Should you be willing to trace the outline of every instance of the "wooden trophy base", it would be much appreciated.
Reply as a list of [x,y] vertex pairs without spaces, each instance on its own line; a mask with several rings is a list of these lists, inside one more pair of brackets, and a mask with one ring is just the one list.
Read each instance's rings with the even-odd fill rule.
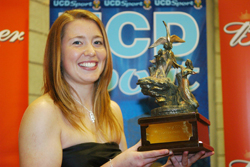
[[168,115],[151,117],[139,118],[138,122],[141,128],[141,134],[142,146],[137,149],[140,151],[144,151],[162,149],[167,149],[172,150],[175,155],[181,154],[185,151],[189,151],[189,153],[195,153],[203,150],[207,152],[210,152],[214,150],[209,144],[209,133],[208,126],[210,125],[210,121],[200,114],[195,112],[191,113],[184,113],[172,115]]

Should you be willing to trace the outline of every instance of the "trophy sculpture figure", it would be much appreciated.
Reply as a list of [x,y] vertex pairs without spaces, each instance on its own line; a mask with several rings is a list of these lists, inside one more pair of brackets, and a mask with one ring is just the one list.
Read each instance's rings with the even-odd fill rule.
[[[141,128],[141,133],[142,145],[138,150],[142,151],[160,149],[164,148],[173,150],[174,154],[182,154],[183,151],[189,151],[191,154],[203,150],[208,151],[213,151],[213,149],[209,144],[209,134],[208,127],[211,123],[205,117],[198,113],[199,104],[195,97],[191,92],[189,88],[189,84],[188,75],[192,75],[196,74],[193,70],[193,65],[191,60],[187,59],[185,63],[185,66],[177,64],[175,56],[172,50],[172,42],[186,42],[174,34],[171,37],[167,25],[163,20],[167,33],[166,37],[161,37],[149,47],[150,49],[159,45],[163,45],[164,50],[159,49],[157,54],[154,59],[150,61],[152,65],[149,69],[150,75],[151,76],[139,79],[137,84],[141,86],[141,92],[145,95],[149,95],[155,98],[156,103],[161,107],[151,110],[151,117],[140,118],[138,122]],[[178,85],[175,85],[167,76],[172,67],[181,69],[176,75]]]

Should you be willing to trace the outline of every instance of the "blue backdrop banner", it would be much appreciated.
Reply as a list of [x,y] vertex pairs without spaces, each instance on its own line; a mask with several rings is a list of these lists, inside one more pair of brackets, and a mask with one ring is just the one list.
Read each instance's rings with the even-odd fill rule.
[[[112,80],[109,87],[111,99],[117,102],[121,108],[124,120],[125,134],[127,139],[128,147],[134,145],[140,138],[140,128],[138,124],[138,118],[150,116],[151,109],[158,107],[153,98],[142,94],[139,85],[136,85],[138,79],[149,76],[149,71],[148,69],[151,65],[150,60],[154,59],[154,55],[156,55],[158,50],[164,47],[161,45],[151,49],[147,48],[156,40],[162,36],[166,36],[166,30],[163,21],[165,21],[170,28],[170,35],[174,34],[180,37],[186,41],[185,43],[173,44],[173,51],[176,57],[178,64],[183,64],[186,59],[191,59],[194,66],[194,71],[198,74],[190,76],[190,88],[200,105],[197,111],[208,119],[208,99],[207,76],[207,54],[206,31],[206,1],[196,0],[103,0],[50,0],[50,26],[53,23],[60,13],[70,9],[78,8],[90,10],[96,14],[104,23],[108,36],[112,53],[113,63],[113,73]],[[175,83],[175,74],[180,71],[172,68],[168,76]],[[192,166],[209,166],[209,159],[205,159]]]

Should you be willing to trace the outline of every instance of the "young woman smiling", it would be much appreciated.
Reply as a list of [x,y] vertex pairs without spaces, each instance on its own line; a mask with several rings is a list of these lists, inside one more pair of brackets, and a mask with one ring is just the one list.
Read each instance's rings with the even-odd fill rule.
[[177,166],[175,167],[189,166],[202,157],[206,157],[212,155],[213,153],[200,152],[190,157],[186,151],[182,156],[174,156],[168,149],[142,152],[138,152],[137,148],[142,144],[139,142],[128,150],[123,128],[123,120],[121,111],[118,105],[110,99],[107,88],[111,79],[112,71],[112,62],[110,49],[105,29],[101,21],[91,12],[84,10],[77,9],[64,12],[54,23],[49,33],[46,46],[44,60],[44,94],[32,103],[25,112],[20,126],[19,137],[20,167],[37,167],[41,166],[52,167],[57,167],[61,166],[70,167],[86,167],[91,166],[115,167],[150,166],[153,162],[162,157],[170,155],[170,160],[163,166]]

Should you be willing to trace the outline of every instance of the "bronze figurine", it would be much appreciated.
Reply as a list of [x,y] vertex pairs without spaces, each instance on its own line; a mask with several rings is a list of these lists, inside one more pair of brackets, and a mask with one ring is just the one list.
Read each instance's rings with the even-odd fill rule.
[[[176,35],[170,36],[169,30],[166,23],[163,20],[164,26],[165,24],[167,34],[166,37],[160,37],[156,42],[152,44],[149,48],[155,47],[159,45],[163,45],[164,50],[160,49],[158,50],[158,54],[154,56],[155,58],[150,61],[153,65],[149,68],[150,76],[145,78],[139,79],[137,84],[142,88],[141,92],[145,95],[149,95],[155,98],[157,103],[160,107],[156,108],[151,111],[151,115],[154,116],[173,114],[192,112],[197,112],[197,107],[198,109],[199,104],[194,96],[191,92],[189,88],[189,81],[187,77],[190,74],[195,74],[191,60],[186,60],[185,67],[181,65],[177,64],[175,56],[172,50],[172,43],[177,42],[186,42]],[[167,76],[169,72],[172,67],[181,69],[181,73],[175,74],[178,82],[178,86],[173,83]]]

